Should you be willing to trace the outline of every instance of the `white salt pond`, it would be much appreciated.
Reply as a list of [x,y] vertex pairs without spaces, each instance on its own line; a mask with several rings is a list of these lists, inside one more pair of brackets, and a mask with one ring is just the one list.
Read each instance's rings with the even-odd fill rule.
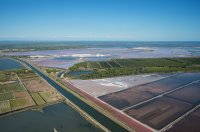
[[92,95],[98,97],[106,94],[115,92],[127,89],[127,88],[143,84],[159,80],[167,77],[171,75],[172,74],[145,74],[143,75],[135,75],[119,77],[109,78],[101,79],[83,80],[75,79],[77,80],[70,80],[73,84],[82,90],[83,90]]

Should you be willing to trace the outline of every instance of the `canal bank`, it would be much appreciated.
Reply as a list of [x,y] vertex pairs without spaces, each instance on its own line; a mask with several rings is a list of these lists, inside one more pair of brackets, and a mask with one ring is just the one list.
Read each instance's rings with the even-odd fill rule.
[[67,99],[63,102],[70,106],[78,112],[81,114],[79,115],[83,115],[81,116],[86,117],[84,118],[93,124],[98,128],[99,128],[104,131],[107,132],[112,132],[109,130],[97,121],[84,111],[77,106],[72,102],[69,100]]
[[[38,106],[36,105],[28,107],[13,109],[13,105],[12,101],[19,98],[21,99],[21,91],[19,91],[20,93],[20,97],[14,95],[14,99],[10,101],[11,100],[6,100],[7,104],[4,103],[3,97],[7,96],[5,92],[5,88],[3,87],[0,86],[1,87],[1,111],[4,109],[6,105],[10,107],[12,111],[3,113],[4,114],[0,116],[0,123],[1,131],[4,132],[19,132],[23,131],[28,132],[49,132],[53,130],[54,127],[59,132],[63,131],[78,132],[101,132],[103,131],[94,125],[80,114],[77,110],[73,108],[69,105],[59,101],[48,102],[44,104]],[[13,61],[17,64],[21,64],[26,65],[20,61],[17,61],[13,59],[8,59]],[[5,62],[4,60],[4,65],[0,65],[0,67],[4,66],[9,65],[7,61]],[[20,103],[14,103],[19,106],[23,103],[25,103],[20,101]],[[7,71],[3,71],[0,76],[5,75],[4,72],[8,73],[7,72]],[[15,65],[12,65],[12,69],[16,70],[15,69]],[[23,67],[22,74],[25,69],[24,65]],[[15,81],[18,78],[14,76]],[[33,86],[36,84],[38,83],[34,83]],[[44,81],[41,77],[38,78],[42,79]],[[6,88],[10,88],[11,87],[6,87]],[[4,83],[1,84],[4,85]],[[20,71],[21,67],[19,70]],[[12,93],[13,95],[13,90]]]
[[116,132],[126,132],[129,130],[127,130],[113,121],[89,105],[71,93],[63,88],[56,82],[49,77],[44,74],[36,68],[25,61],[19,60],[23,62],[35,72],[48,82],[51,85],[55,88],[68,99],[81,109],[87,113],[89,115],[111,131]]

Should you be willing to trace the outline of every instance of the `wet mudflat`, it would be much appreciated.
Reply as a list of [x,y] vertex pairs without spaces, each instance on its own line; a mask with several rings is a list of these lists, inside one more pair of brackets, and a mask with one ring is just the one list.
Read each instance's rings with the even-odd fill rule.
[[152,101],[136,107],[128,110],[125,112],[132,117],[150,126],[158,130],[165,126],[180,116],[184,113],[188,111],[192,106],[193,105],[183,102],[171,98],[165,97],[161,97],[163,98],[159,98]]
[[30,110],[2,117],[0,117],[0,123],[1,131],[4,132],[23,132],[21,131],[28,132],[49,132],[53,131],[54,127],[57,131],[79,132],[100,132],[101,130],[97,128],[93,125],[90,123],[77,112],[69,106],[63,103],[59,103],[51,106],[45,107],[42,112]]
[[195,105],[200,103],[200,82],[197,82],[185,87],[185,88],[179,90],[171,93],[167,95],[167,96],[183,101],[190,103],[193,103],[191,104]]
[[159,80],[160,81],[156,81],[142,86],[134,87],[134,88],[140,91],[141,91],[154,94],[156,95],[164,93],[174,89],[182,86],[187,85],[187,84],[197,80],[200,79],[200,73],[180,73],[182,74],[178,74],[174,76],[172,76],[168,78]]
[[98,97],[101,99],[114,107],[119,109],[123,109],[131,106],[135,104],[145,100],[153,97],[153,95],[146,92],[138,91],[132,88],[130,89],[129,89],[122,91],[114,93],[109,94],[104,96]]
[[178,87],[182,86],[188,83],[188,81],[185,82],[185,81],[180,80],[172,78],[169,78],[165,79],[155,82],[152,83],[144,86],[139,87],[135,88],[138,90],[152,93],[156,95],[161,94],[174,89]]
[[200,125],[199,127],[200,119],[200,108],[198,108],[198,109],[191,113],[176,124],[170,129],[166,132],[200,132]]
[[[200,73],[178,73],[180,74],[163,79],[149,83],[133,87],[122,91],[109,94],[99,97],[104,101],[118,109],[124,109],[126,114],[157,130],[159,130],[183,115],[196,106],[200,103],[200,81],[199,83],[200,77]],[[148,99],[150,99],[158,95],[163,94],[170,91],[170,93],[164,95],[147,102],[134,107],[130,107]],[[172,92],[171,90],[176,90]],[[127,108],[126,110],[123,108]]]
[[[200,79],[200,73],[180,73],[180,74],[156,81],[142,85],[132,87],[118,92],[112,93],[102,96],[98,97],[102,100],[115,107],[115,108],[122,109],[126,108],[141,102],[163,93],[170,91],[188,84],[192,82]],[[191,93],[193,90],[194,89],[191,89]]]
[[172,78],[176,78],[174,79],[182,80],[186,82],[191,82],[197,80],[199,80],[200,78],[200,73],[199,72],[195,73],[194,72],[192,73],[187,73],[179,74],[175,76],[170,77]]
[[197,80],[200,79],[200,73],[182,73],[171,77],[150,83],[149,84],[137,87],[135,89],[146,92],[150,92],[150,93],[158,95],[159,94],[161,94],[174,89],[180,87]]

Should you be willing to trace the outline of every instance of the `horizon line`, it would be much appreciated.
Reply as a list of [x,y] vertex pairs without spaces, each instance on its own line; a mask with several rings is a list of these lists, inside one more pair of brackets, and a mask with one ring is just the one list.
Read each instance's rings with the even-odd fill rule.
[[32,40],[15,40],[9,39],[11,40],[0,40],[0,42],[11,42],[15,41],[22,42],[200,42],[200,40],[36,40],[38,39]]

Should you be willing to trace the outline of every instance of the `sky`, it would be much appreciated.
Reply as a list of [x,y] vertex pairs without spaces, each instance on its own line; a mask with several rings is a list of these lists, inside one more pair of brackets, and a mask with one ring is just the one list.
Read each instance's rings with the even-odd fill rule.
[[200,0],[0,0],[0,40],[99,40],[106,41],[104,40],[119,41],[200,41]]

